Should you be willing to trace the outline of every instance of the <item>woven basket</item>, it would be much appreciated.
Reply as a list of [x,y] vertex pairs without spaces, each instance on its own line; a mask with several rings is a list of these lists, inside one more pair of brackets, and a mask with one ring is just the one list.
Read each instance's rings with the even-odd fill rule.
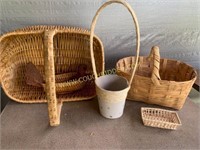
[[[81,82],[78,80],[82,78],[80,78],[75,80],[75,81],[69,79],[72,77],[76,75],[78,73],[74,72],[70,72],[68,73],[60,74],[55,76],[55,84],[56,94],[61,94],[70,93],[80,90],[85,87],[86,83],[88,83],[88,81],[81,81]],[[46,90],[46,86],[45,84],[41,85],[43,86],[44,90]]]
[[[131,88],[128,94],[127,99],[153,104],[169,107],[176,109],[180,109],[182,108],[195,80],[196,80],[197,74],[194,68],[185,63],[176,60],[164,59],[160,59],[159,48],[156,46],[152,48],[151,53],[148,57],[140,56],[138,64],[136,74],[134,78],[132,83]],[[132,68],[136,61],[136,57],[129,57],[119,60],[116,65],[117,74],[122,76],[130,80]]]
[[141,114],[143,122],[145,126],[149,126],[154,127],[168,129],[176,130],[177,128],[178,127],[182,125],[180,119],[178,115],[175,111],[169,111],[167,110],[154,108],[142,107],[141,110]]
[[[91,26],[90,47],[91,58],[93,71],[95,79],[96,89],[99,105],[100,111],[101,113],[104,117],[112,119],[121,117],[123,113],[125,101],[127,96],[127,94],[131,86],[132,81],[135,74],[137,64],[139,56],[140,48],[140,33],[138,21],[136,15],[134,11],[128,3],[124,0],[108,0],[110,1],[104,3],[97,11],[93,19]],[[106,75],[99,77],[96,68],[95,59],[93,51],[93,36],[96,23],[101,11],[105,8],[114,3],[115,3],[123,5],[130,13],[132,17],[134,24],[136,32],[136,65],[132,68],[132,72],[130,72],[130,78],[129,82],[124,78],[120,76],[116,75]]]
[[[87,73],[92,75],[92,70],[90,54],[90,32],[83,29],[63,27],[61,26],[34,26],[21,29],[5,34],[0,37],[0,79],[2,87],[7,95],[12,99],[18,102],[27,103],[37,103],[48,102],[48,106],[50,122],[51,126],[58,125],[60,121],[59,118],[60,111],[63,101],[75,101],[91,99],[96,95],[94,82],[86,82],[86,85],[82,89],[75,92],[60,95],[56,95],[55,84],[55,74],[59,74],[71,72],[72,73],[76,71],[79,64],[83,64],[87,65]],[[27,85],[25,81],[25,67],[28,62],[32,62],[45,78],[46,84],[45,93],[43,89]],[[96,61],[98,74],[99,73],[104,71],[104,60],[103,47],[102,43],[98,37],[94,35],[94,41],[93,45],[94,49],[94,56]],[[66,77],[57,77],[61,80]]]

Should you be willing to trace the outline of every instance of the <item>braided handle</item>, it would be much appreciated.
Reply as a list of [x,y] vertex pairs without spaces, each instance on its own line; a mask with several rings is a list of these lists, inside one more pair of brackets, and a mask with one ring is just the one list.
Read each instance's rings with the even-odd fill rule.
[[151,78],[152,82],[156,85],[160,85],[159,79],[160,80],[161,80],[159,72],[160,66],[160,58],[159,47],[157,46],[153,46],[151,50],[150,55],[148,57],[149,60],[150,58],[153,59],[153,68]]
[[55,70],[54,61],[53,44],[53,38],[56,32],[55,30],[46,30],[44,34],[44,56],[45,74],[45,78],[46,84],[45,89],[48,102],[48,108],[50,123],[51,126],[56,126],[60,124],[60,115],[62,103],[63,102],[59,103],[57,101],[56,95],[55,80]]
[[131,78],[129,82],[129,85],[131,85],[133,78],[135,74],[136,69],[138,64],[139,53],[140,43],[140,32],[138,23],[137,18],[133,10],[129,4],[124,0],[111,0],[107,2],[102,5],[97,11],[94,17],[91,25],[90,42],[90,50],[92,66],[95,77],[96,80],[98,78],[96,68],[94,57],[93,47],[93,43],[94,31],[97,20],[99,15],[102,10],[103,9],[107,6],[113,3],[118,3],[124,5],[128,10],[130,12],[134,22],[136,30],[136,62],[132,73]]

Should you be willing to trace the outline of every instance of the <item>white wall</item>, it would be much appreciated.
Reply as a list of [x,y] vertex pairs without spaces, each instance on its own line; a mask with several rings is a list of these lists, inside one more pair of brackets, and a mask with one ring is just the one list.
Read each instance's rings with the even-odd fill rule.
[[[127,0],[136,12],[139,22],[141,30],[141,55],[148,55],[148,54],[152,45],[160,45],[161,56],[167,58],[178,59],[188,63],[200,69],[200,0]],[[92,19],[96,11],[106,0],[0,0],[1,7],[0,12],[1,30],[1,34],[15,29],[31,25],[47,24],[50,25],[62,25],[80,27],[89,29]],[[96,33],[102,40],[105,48],[107,67],[114,67],[117,60],[120,58],[127,56],[132,55],[135,48],[135,41],[133,42],[135,31],[133,28],[133,23],[127,10],[120,5],[110,5],[102,13],[99,19],[96,29]]]

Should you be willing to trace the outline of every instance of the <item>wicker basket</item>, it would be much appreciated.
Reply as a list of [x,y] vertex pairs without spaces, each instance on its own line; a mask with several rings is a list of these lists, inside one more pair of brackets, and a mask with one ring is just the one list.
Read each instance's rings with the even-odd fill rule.
[[[137,71],[132,83],[131,88],[128,94],[127,99],[138,101],[146,102],[147,103],[160,105],[177,109],[181,109],[182,108],[195,80],[196,80],[197,74],[193,67],[190,66],[185,63],[175,60],[164,59],[160,59],[159,48],[156,46],[152,48],[151,53],[149,57],[142,57],[144,56],[139,57],[139,64],[137,67]],[[133,67],[136,61],[136,57],[129,57],[121,59],[117,62],[116,66],[117,70],[117,74],[123,76],[129,80],[131,76],[132,67]]]
[[[92,66],[95,78],[96,90],[99,104],[100,112],[104,117],[111,119],[118,118],[122,116],[124,108],[125,101],[127,96],[127,94],[130,89],[133,78],[135,74],[137,64],[139,56],[140,48],[140,33],[138,21],[136,15],[134,11],[128,3],[124,0],[110,0],[106,2],[97,10],[97,11],[93,19],[91,26],[90,47]],[[101,11],[113,3],[115,3],[123,5],[130,13],[132,17],[134,24],[136,32],[136,63],[135,67],[132,68],[133,71],[131,73],[129,82],[124,78],[120,76],[116,75],[111,75],[111,74],[98,77],[98,72],[97,74],[96,68],[95,59],[93,51],[93,36],[96,23]]]
[[175,111],[170,111],[162,109],[150,108],[146,107],[142,107],[141,110],[141,114],[143,122],[145,126],[157,127],[160,128],[176,130],[178,126],[181,126],[181,122],[178,115]]
[[[75,92],[60,95],[56,95],[55,84],[55,74],[59,74],[76,71],[79,64],[83,64],[87,65],[87,74],[92,74],[92,70],[90,54],[90,32],[86,30],[75,28],[71,28],[59,26],[34,26],[21,29],[5,34],[0,37],[0,79],[2,87],[7,95],[12,99],[18,102],[27,103],[37,103],[48,102],[48,106],[50,123],[53,126],[60,124],[59,116],[63,100],[64,101],[75,101],[91,99],[96,95],[94,82],[86,82],[86,85],[82,89]],[[40,88],[27,85],[25,81],[25,67],[28,62],[32,62],[45,78],[46,84],[46,92]],[[94,35],[94,41],[93,45],[95,58],[98,72],[99,73],[104,71],[104,60],[103,47],[102,43],[98,37]]]

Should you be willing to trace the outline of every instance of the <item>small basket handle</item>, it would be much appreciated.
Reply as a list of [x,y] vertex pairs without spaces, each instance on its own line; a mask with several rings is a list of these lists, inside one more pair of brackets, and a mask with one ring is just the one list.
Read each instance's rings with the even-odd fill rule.
[[132,82],[133,78],[135,74],[136,69],[138,64],[139,53],[140,45],[140,33],[138,21],[136,16],[133,10],[129,4],[124,0],[111,0],[107,2],[102,5],[97,11],[94,17],[91,25],[90,42],[90,50],[92,66],[95,77],[96,80],[98,78],[95,64],[93,48],[93,43],[94,31],[97,20],[100,13],[102,9],[103,9],[107,6],[113,3],[118,3],[124,5],[128,10],[130,12],[134,22],[136,30],[136,62],[134,66],[133,72],[132,73],[131,78],[129,82],[129,86]]
[[160,66],[160,58],[159,47],[157,46],[153,46],[151,50],[150,55],[149,54],[148,59],[153,59],[153,68],[152,72],[151,79],[155,86],[156,85],[160,85],[159,79],[160,80],[161,80],[159,72]]
[[62,102],[58,103],[56,96],[55,77],[55,69],[54,62],[53,43],[53,38],[56,33],[56,31],[54,30],[45,30],[44,35],[44,58],[45,74],[45,78],[46,84],[45,88],[48,104],[48,108],[50,123],[51,126],[56,126],[60,124],[60,115],[62,104]]

